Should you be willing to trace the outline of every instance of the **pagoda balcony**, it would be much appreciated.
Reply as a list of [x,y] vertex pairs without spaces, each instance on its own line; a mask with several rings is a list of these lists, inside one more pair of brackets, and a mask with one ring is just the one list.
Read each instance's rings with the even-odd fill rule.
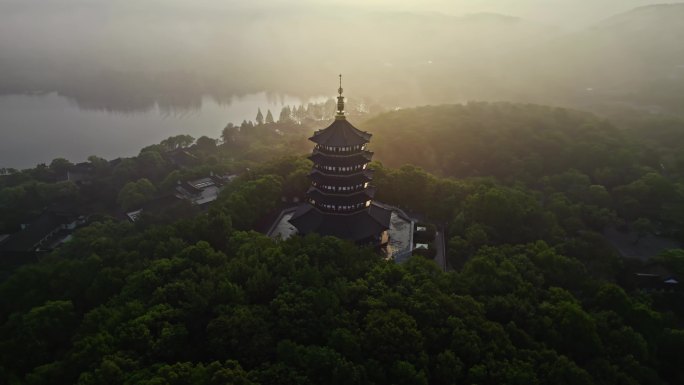
[[369,188],[370,186],[369,182],[363,182],[351,185],[343,185],[325,184],[331,182],[320,182],[312,181],[312,188],[326,194],[347,195],[355,193],[361,191],[366,188]]
[[316,164],[314,164],[314,169],[319,171],[323,174],[330,176],[349,176],[355,174],[361,173],[367,168],[367,164],[359,164],[352,166],[331,166]]
[[341,205],[318,202],[312,199],[309,199],[309,203],[316,209],[321,212],[332,214],[353,214],[364,210],[368,208],[371,204],[371,200],[364,202],[355,203],[351,204],[341,204]]
[[353,191],[337,192],[332,192],[312,185],[307,191],[307,196],[312,197],[318,200],[324,200],[329,199],[341,201],[345,201],[354,200],[360,197],[367,199],[373,198],[375,194],[375,187],[371,186],[363,187]]
[[329,155],[333,155],[344,156],[358,153],[366,150],[367,146],[368,145],[364,144],[362,145],[348,146],[340,147],[336,147],[321,145],[315,145],[313,152],[319,152],[323,154]]

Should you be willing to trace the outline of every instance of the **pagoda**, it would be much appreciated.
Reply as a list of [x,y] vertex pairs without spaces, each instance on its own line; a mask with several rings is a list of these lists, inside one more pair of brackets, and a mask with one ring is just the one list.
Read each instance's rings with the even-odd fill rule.
[[307,192],[307,201],[301,205],[288,221],[297,228],[299,234],[317,233],[323,235],[329,235],[365,244],[383,245],[387,243],[390,223],[391,211],[374,202],[375,189],[370,184],[374,173],[367,167],[374,154],[366,149],[372,135],[354,127],[346,118],[344,108],[344,99],[340,74],[340,84],[337,100],[337,111],[333,123],[326,128],[315,132],[309,139],[315,144],[311,157],[313,167],[310,175],[311,185]]

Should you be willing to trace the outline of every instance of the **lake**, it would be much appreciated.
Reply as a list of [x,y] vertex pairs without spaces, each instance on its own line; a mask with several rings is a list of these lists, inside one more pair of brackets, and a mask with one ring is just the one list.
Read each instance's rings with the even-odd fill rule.
[[219,103],[208,97],[204,98],[200,107],[183,109],[167,110],[156,105],[149,109],[137,112],[118,112],[84,109],[71,100],[54,93],[36,96],[26,95],[0,95],[0,167],[25,168],[33,167],[39,163],[49,163],[53,158],[62,157],[75,163],[86,160],[88,156],[95,155],[110,159],[122,156],[132,156],[137,154],[141,148],[177,134],[189,134],[196,138],[204,135],[214,138],[219,138],[223,128],[230,122],[238,124],[244,120],[255,120],[258,107],[265,114],[269,108],[277,120],[282,106],[302,104],[302,99],[289,96],[275,96],[264,92],[233,98],[230,103]]

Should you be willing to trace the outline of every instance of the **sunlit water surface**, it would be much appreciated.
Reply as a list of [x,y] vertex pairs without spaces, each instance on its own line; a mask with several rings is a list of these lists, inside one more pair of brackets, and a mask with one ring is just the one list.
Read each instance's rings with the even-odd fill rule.
[[217,139],[228,122],[238,124],[244,120],[255,120],[257,109],[261,108],[264,115],[269,108],[277,120],[283,105],[297,105],[301,103],[300,99],[288,96],[275,96],[265,93],[259,93],[233,98],[230,103],[218,103],[210,98],[204,98],[201,107],[169,111],[158,106],[142,111],[125,113],[100,110],[83,109],[69,99],[53,93],[39,96],[19,95],[0,95],[0,167],[27,168],[43,162],[48,163],[54,158],[63,157],[75,162],[84,161],[89,155],[97,155],[109,159],[137,154],[141,148],[177,134],[188,134],[197,138],[204,135]]

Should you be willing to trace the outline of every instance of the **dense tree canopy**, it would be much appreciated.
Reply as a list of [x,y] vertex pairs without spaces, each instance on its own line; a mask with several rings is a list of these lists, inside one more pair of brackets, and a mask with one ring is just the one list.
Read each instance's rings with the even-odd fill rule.
[[200,220],[171,226],[151,227],[141,232],[129,224],[97,223],[81,231],[73,242],[39,264],[21,269],[0,286],[2,313],[8,315],[0,329],[3,372],[10,382],[47,383],[166,383],[173,378],[196,378],[199,383],[209,383],[220,374],[224,380],[247,383],[527,383],[570,384],[679,381],[677,354],[682,348],[676,324],[641,299],[628,296],[619,286],[591,280],[579,261],[562,255],[542,241],[529,244],[481,248],[458,273],[443,273],[432,263],[419,256],[400,266],[380,259],[375,253],[336,239],[311,236],[277,243],[259,234],[226,231],[224,241],[215,248],[205,241],[195,241],[206,236]]
[[[240,173],[206,211],[182,215],[171,209],[162,216],[146,216],[134,224],[97,215],[68,242],[36,263],[16,269],[0,281],[0,381],[12,384],[151,384],[349,384],[675,384],[683,382],[684,322],[681,290],[639,290],[622,282],[633,261],[621,259],[602,233],[609,227],[626,228],[639,237],[656,234],[682,239],[684,208],[680,135],[662,127],[649,134],[630,128],[619,128],[588,114],[539,106],[471,104],[396,111],[366,123],[382,163],[372,164],[379,199],[419,215],[447,235],[448,259],[454,270],[446,273],[426,257],[415,256],[400,265],[384,260],[371,249],[316,235],[275,241],[253,231],[258,222],[282,207],[282,198],[302,195],[311,163],[302,156],[276,157],[309,148],[302,139],[311,128],[296,123],[300,108],[291,109],[292,118],[269,124],[227,125],[220,145],[211,139],[174,137],[144,149],[138,156],[111,162],[91,156],[94,177],[87,185],[58,180],[57,174],[72,166],[61,160],[0,178],[0,222],[11,229],[29,213],[38,214],[48,203],[74,201],[109,214],[112,206],[132,207],[174,188],[177,182],[214,173]],[[653,259],[680,277],[684,276],[684,253],[672,249]],[[178,167],[168,154],[182,149],[198,160],[195,166]]]

